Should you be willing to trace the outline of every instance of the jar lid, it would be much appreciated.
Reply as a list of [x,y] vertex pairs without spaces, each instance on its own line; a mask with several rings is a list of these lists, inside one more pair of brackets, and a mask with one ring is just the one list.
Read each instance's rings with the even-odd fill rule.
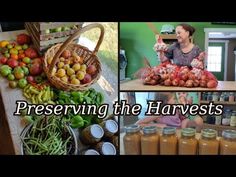
[[98,139],[102,138],[104,134],[104,130],[103,129],[100,125],[96,124],[95,124],[91,126],[91,132],[92,136]]
[[140,126],[138,125],[130,125],[125,127],[126,133],[134,133],[140,131]]
[[99,152],[95,151],[97,150],[91,149],[89,149],[85,151],[84,155],[100,155]]
[[116,133],[118,130],[118,124],[113,120],[108,120],[105,122],[105,126],[108,131],[112,133]]
[[157,127],[155,126],[147,126],[143,127],[143,133],[146,134],[152,134],[157,132]]
[[108,142],[104,142],[101,149],[103,155],[116,155],[116,149],[114,145],[112,143]]
[[175,134],[176,132],[176,128],[172,127],[164,127],[163,130],[163,134],[168,135]]
[[234,130],[223,130],[222,135],[222,137],[233,139],[236,139],[236,131]]
[[201,131],[201,135],[204,137],[209,138],[213,138],[217,136],[217,131],[213,129],[204,129]]
[[183,136],[194,136],[196,132],[197,131],[193,128],[185,128],[181,130],[182,137]]

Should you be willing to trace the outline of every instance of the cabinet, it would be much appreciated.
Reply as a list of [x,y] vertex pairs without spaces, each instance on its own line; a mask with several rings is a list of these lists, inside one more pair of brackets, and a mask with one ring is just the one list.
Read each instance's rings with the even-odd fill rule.
[[[229,117],[228,122],[228,124],[231,120],[231,116],[233,111],[236,111],[236,92],[200,92],[199,95],[199,104],[207,104],[212,101],[213,101],[215,105],[220,104],[224,106],[223,113],[222,115],[218,117],[214,115],[207,115],[203,116],[203,119],[204,123],[203,128],[209,128],[214,129],[218,131],[218,136],[221,136],[223,130],[227,130],[225,129],[232,130],[236,130],[236,127],[234,126],[227,125],[226,121],[228,117]],[[229,116],[226,114],[229,113],[230,110],[231,115]],[[234,96],[230,98],[232,99],[229,99],[229,96]]]
[[[177,39],[176,34],[162,34],[160,35],[163,40],[164,43],[168,44],[172,44],[173,42],[177,42]],[[191,43],[193,43],[193,38],[191,38]]]

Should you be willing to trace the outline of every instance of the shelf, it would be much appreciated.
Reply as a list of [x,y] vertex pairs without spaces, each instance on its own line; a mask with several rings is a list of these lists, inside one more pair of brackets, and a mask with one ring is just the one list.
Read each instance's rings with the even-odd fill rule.
[[[216,104],[220,104],[227,105],[236,105],[236,102],[232,102],[220,101],[212,101]],[[210,101],[201,100],[200,103],[203,103],[208,104]]]
[[177,34],[162,34],[160,35],[163,40],[177,40],[176,35]]
[[204,125],[204,129],[205,127],[210,128],[210,127],[214,128],[217,127],[219,129],[236,129],[236,127],[231,126],[219,125],[212,124],[204,123],[203,127]]

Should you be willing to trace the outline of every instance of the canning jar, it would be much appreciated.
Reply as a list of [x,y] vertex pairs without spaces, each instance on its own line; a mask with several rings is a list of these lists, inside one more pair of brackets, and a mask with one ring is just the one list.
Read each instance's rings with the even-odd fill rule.
[[153,126],[147,126],[143,128],[143,135],[141,137],[141,151],[142,155],[158,155],[159,153],[159,137],[157,133],[157,127]]
[[196,130],[192,128],[185,128],[181,130],[181,138],[179,140],[178,145],[178,149],[179,155],[196,155],[197,151],[197,139],[195,137]]
[[236,126],[236,111],[232,111],[230,122],[230,126]]
[[221,125],[222,117],[221,115],[217,115],[216,117],[215,115],[215,125]]
[[85,150],[83,153],[83,155],[100,155],[99,152],[93,149],[87,149],[89,150]]
[[212,95],[212,101],[218,101],[219,99],[219,97],[218,92],[214,92]]
[[133,125],[125,127],[126,134],[125,135],[123,138],[124,146],[124,150],[126,155],[140,155],[141,153],[141,137],[140,126],[136,125]]
[[105,121],[104,121],[101,123],[100,124],[104,131],[105,138],[106,137],[112,137],[118,130],[118,124],[113,120],[107,120]]
[[230,92],[229,95],[229,102],[234,102],[235,96],[234,97],[234,92]]
[[112,143],[108,142],[99,142],[96,146],[95,148],[100,154],[105,155],[116,155],[116,149],[114,145]]
[[199,155],[218,155],[219,147],[219,141],[216,139],[217,135],[217,131],[212,129],[203,129],[201,133],[201,138],[199,140]]
[[222,137],[220,141],[220,154],[223,155],[236,155],[236,131],[234,130],[224,130],[222,133]]
[[222,125],[226,125],[226,126],[230,125],[231,119],[231,113],[232,113],[230,109],[226,109],[223,114],[222,123]]
[[177,142],[178,140],[176,134],[176,128],[172,127],[164,127],[163,129],[162,136],[160,138],[160,155],[176,155],[177,153]]
[[222,91],[220,98],[220,101],[223,101],[221,102],[225,101],[224,97],[225,99],[225,95]]
[[84,129],[83,130],[81,134],[81,139],[84,144],[94,144],[99,142],[102,138],[104,134],[104,132],[101,126],[97,124],[94,124],[89,126]]

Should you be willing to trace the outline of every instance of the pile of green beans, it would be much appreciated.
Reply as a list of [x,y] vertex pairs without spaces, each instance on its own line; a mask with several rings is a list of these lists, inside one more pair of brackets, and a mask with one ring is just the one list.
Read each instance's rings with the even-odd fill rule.
[[75,142],[73,136],[71,132],[69,132],[69,129],[63,121],[61,117],[51,116],[53,117],[43,117],[35,121],[28,130],[23,136],[22,138],[23,146],[23,151],[24,155],[70,155],[74,153],[75,149]]

